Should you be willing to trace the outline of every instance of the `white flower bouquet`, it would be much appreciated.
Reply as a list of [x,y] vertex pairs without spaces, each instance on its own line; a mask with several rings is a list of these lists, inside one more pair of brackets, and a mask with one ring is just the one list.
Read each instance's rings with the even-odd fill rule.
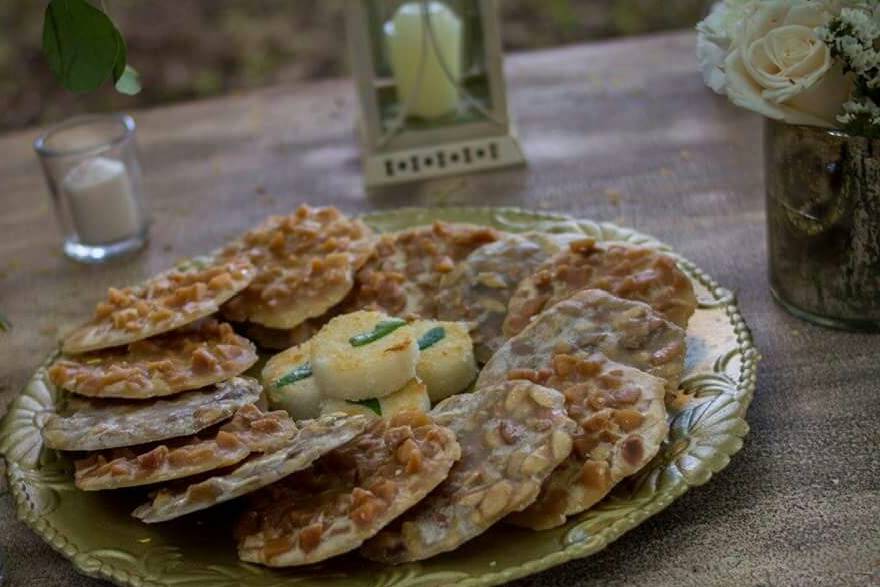
[[698,26],[697,53],[705,83],[716,92],[726,95],[735,104],[786,123],[842,129],[852,134],[873,138],[880,138],[880,0],[720,0]]

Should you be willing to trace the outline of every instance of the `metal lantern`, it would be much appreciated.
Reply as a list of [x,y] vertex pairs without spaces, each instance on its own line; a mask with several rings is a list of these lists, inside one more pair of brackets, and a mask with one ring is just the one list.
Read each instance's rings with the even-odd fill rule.
[[507,110],[496,0],[357,0],[347,4],[347,21],[353,71],[362,110],[361,129],[365,181],[368,187],[525,163],[524,156],[513,132]]

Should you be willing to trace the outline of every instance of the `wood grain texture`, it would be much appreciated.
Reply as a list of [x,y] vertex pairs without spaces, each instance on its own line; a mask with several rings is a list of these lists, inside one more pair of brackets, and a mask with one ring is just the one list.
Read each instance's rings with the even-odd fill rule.
[[[353,86],[348,80],[280,87],[227,98],[135,113],[153,220],[151,246],[137,257],[97,268],[65,261],[32,145],[37,129],[0,137],[0,309],[15,327],[0,338],[0,413],[61,335],[86,315],[107,287],[132,281],[164,268],[179,258],[209,250],[269,214],[288,211],[301,202],[337,205],[349,213],[408,205],[517,205],[628,225],[668,242],[736,293],[763,356],[756,399],[748,415],[752,430],[740,455],[704,488],[698,488],[600,554],[521,581],[516,585],[865,585],[880,580],[880,477],[875,450],[880,442],[880,370],[876,359],[880,338],[825,330],[796,320],[773,304],[767,287],[760,118],[732,106],[703,87],[693,55],[694,35],[681,33],[511,55],[507,62],[510,101],[530,167],[401,186],[363,193],[354,125],[356,113]],[[13,518],[8,495],[0,496],[0,545],[6,551],[10,584],[90,586],[102,583],[77,576],[70,565]]]

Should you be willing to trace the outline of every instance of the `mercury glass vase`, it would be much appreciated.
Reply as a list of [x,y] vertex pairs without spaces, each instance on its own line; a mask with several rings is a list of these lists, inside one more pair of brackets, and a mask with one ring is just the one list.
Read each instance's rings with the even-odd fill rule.
[[765,166],[770,287],[774,298],[792,314],[820,325],[851,330],[880,331],[880,139],[869,139],[834,130],[785,124],[768,119],[765,131]]

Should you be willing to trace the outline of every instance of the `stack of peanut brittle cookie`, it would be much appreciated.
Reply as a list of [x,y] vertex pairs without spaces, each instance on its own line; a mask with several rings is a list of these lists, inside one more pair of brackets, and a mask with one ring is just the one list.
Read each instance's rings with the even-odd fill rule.
[[[255,379],[242,375],[258,361],[257,347],[219,316],[259,320],[272,325],[292,326],[324,312],[314,300],[340,301],[351,290],[354,272],[372,248],[372,233],[358,221],[349,220],[333,209],[302,207],[289,217],[276,217],[210,256],[193,259],[133,287],[111,288],[90,321],[74,331],[62,344],[62,354],[48,369],[49,380],[65,393],[57,413],[48,418],[42,430],[46,446],[68,452],[74,457],[76,487],[89,491],[148,485],[151,500],[134,513],[146,521],[166,520],[248,493],[306,467],[322,455],[342,445],[367,429],[368,418],[331,416],[296,423],[285,410],[265,411],[262,385]],[[291,299],[309,301],[309,308],[290,303]]]

